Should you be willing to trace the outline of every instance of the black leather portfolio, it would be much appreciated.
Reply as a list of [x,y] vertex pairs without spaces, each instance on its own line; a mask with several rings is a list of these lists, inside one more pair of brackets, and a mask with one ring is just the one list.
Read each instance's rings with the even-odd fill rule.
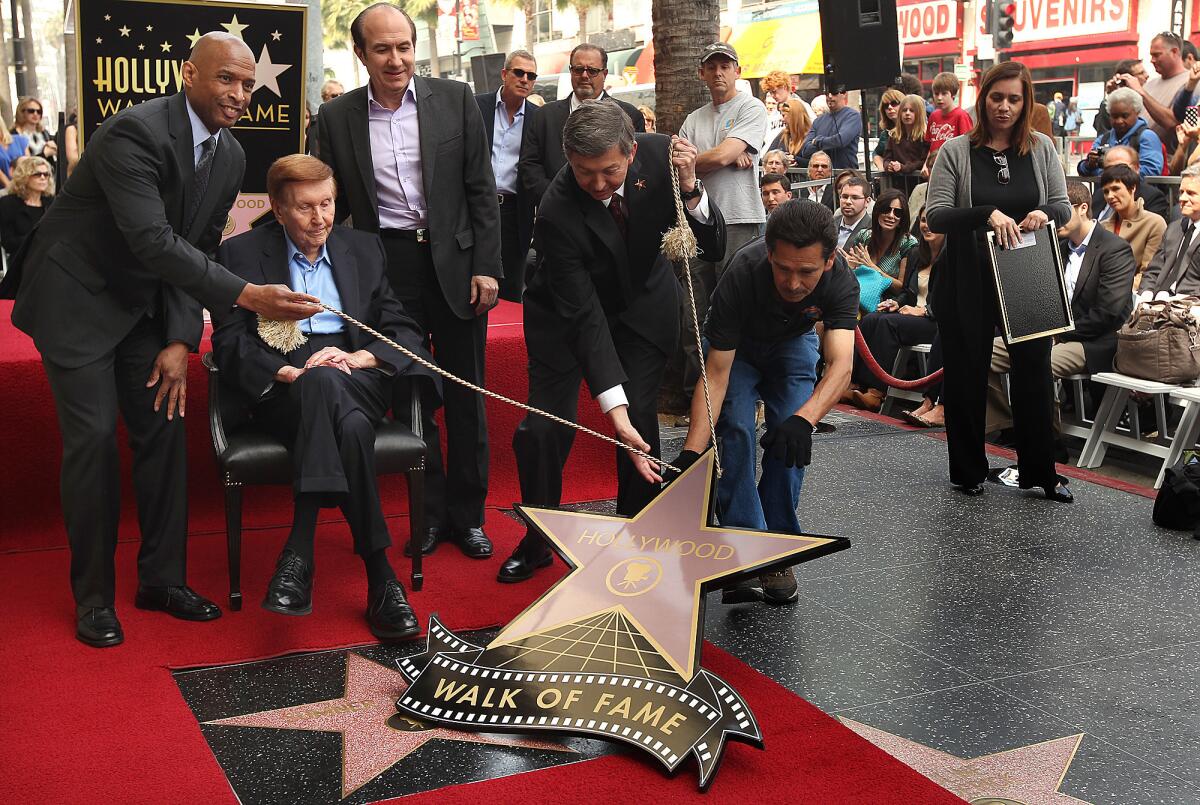
[[1005,343],[1015,343],[1074,330],[1074,326],[1058,241],[1053,227],[1046,227],[1034,232],[1024,234],[1021,245],[1007,249],[999,248],[991,231],[987,234],[990,262],[998,296]]

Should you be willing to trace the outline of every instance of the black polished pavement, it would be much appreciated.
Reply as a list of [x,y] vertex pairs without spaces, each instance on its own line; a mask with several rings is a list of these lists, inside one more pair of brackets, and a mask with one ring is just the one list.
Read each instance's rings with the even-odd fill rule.
[[[931,435],[834,412],[835,433],[817,436],[799,510],[802,527],[810,532],[849,537],[852,549],[798,566],[801,600],[794,606],[722,605],[714,594],[707,608],[705,636],[833,715],[888,733],[890,744],[969,760],[1082,734],[1056,794],[1008,798],[1018,802],[1171,803],[1200,802],[1200,545],[1189,533],[1160,530],[1151,523],[1151,499],[1077,480],[1070,482],[1077,501],[1068,506],[990,484],[982,498],[967,498],[952,490],[946,481],[945,444]],[[1024,754],[1009,753],[993,759],[1002,776],[1040,773]],[[680,433],[664,430],[664,456],[678,451]],[[938,781],[955,791],[954,773]],[[1041,746],[1024,751],[1036,759]]]

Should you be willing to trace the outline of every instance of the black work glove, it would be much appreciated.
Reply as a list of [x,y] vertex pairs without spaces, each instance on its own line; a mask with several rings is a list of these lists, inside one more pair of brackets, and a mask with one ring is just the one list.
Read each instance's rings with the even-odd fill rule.
[[700,454],[694,451],[684,449],[680,453],[670,464],[680,470],[679,474],[668,470],[666,473],[666,482],[668,485],[678,478],[700,458]]
[[813,425],[799,415],[791,415],[775,428],[767,430],[760,442],[765,452],[789,467],[803,467],[810,464],[811,457]]

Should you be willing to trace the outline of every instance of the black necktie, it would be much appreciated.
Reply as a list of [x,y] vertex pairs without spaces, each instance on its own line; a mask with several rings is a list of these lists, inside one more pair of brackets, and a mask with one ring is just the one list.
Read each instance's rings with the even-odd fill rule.
[[623,200],[619,194],[614,194],[611,198],[608,209],[623,239],[627,238],[627,221],[623,206]]
[[1196,225],[1186,219],[1182,224],[1182,242],[1171,273],[1169,282],[1164,285],[1160,285],[1160,289],[1174,293],[1174,289],[1182,279],[1189,266],[1187,255],[1193,234],[1192,227]]
[[201,144],[201,156],[195,167],[195,172],[188,213],[184,230],[189,230],[206,192],[217,143],[217,136],[211,136]]

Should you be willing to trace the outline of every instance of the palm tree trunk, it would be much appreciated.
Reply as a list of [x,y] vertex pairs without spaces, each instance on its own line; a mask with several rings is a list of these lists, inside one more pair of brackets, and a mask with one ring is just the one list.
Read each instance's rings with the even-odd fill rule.
[[577,37],[579,44],[586,43],[587,22],[590,10],[590,7],[578,1],[575,5],[578,22],[578,30]]
[[40,97],[37,73],[36,43],[33,33],[33,25],[31,5],[31,0],[20,0],[20,8],[23,23],[21,27],[24,38],[24,52],[26,67],[26,91],[30,97]]
[[[79,94],[76,46],[76,34],[64,33],[62,38],[64,51],[65,85],[65,92],[64,111],[69,119],[71,111],[78,111],[79,103]],[[71,7],[70,0],[64,0],[64,25],[68,22],[65,18]]]
[[710,101],[704,85],[697,77],[697,66],[700,53],[704,46],[719,39],[719,0],[653,0],[652,12],[656,98],[657,131],[661,133],[676,134],[687,114]]
[[439,62],[439,55],[437,45],[437,27],[438,23],[437,10],[437,6],[434,4],[431,17],[427,16],[425,20],[429,36],[429,50],[430,58],[431,76],[437,78],[441,77]]
[[536,28],[536,0],[522,0],[522,9],[525,16],[526,30],[526,41],[525,46],[530,52],[534,52],[534,47],[537,41]]
[[9,56],[8,23],[5,18],[5,11],[4,4],[0,2],[0,115],[3,119],[3,124],[7,126],[11,125],[14,118],[13,110],[11,82],[9,77],[10,63]]

